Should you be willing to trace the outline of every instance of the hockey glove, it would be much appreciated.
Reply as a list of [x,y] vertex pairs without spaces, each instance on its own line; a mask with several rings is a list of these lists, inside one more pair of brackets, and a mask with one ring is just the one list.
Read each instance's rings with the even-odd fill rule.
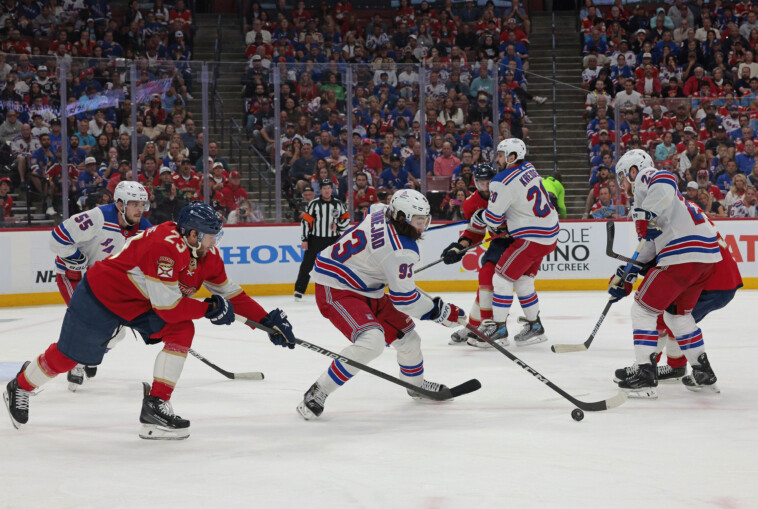
[[228,300],[218,295],[213,295],[212,297],[205,299],[205,302],[209,303],[208,309],[205,314],[205,317],[209,319],[214,325],[229,325],[235,321],[234,310],[232,303]]
[[626,267],[622,265],[617,268],[616,274],[610,279],[608,292],[611,296],[611,301],[615,303],[631,293],[634,283],[638,277],[639,267],[633,266],[630,272],[626,276],[624,280],[621,279],[624,273]]
[[651,241],[661,235],[662,230],[654,224],[650,224],[651,220],[655,219],[656,215],[648,211],[638,208],[634,208],[632,212],[632,218],[635,223],[635,227],[638,238]]
[[446,264],[453,264],[458,262],[462,259],[465,254],[465,248],[462,244],[458,242],[454,242],[444,249],[442,253],[443,262]]
[[463,310],[454,305],[443,302],[440,297],[435,297],[433,300],[434,308],[428,313],[428,319],[436,323],[441,324],[447,327],[454,327],[459,325],[458,320],[465,317],[465,314]]
[[[87,257],[78,250],[68,257],[64,258],[62,257],[60,258],[65,267],[66,267],[67,271],[82,272],[86,270],[88,266],[88,262]],[[81,279],[81,276],[78,278]]]
[[261,324],[275,331],[269,334],[269,338],[272,343],[276,345],[289,348],[294,349],[296,343],[294,333],[293,335],[292,326],[288,320],[285,312],[277,308],[271,311],[261,320]]

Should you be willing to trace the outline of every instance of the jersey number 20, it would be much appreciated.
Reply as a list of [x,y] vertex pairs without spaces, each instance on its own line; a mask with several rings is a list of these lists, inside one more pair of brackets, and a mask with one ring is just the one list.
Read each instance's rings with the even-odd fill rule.
[[546,217],[554,207],[550,200],[548,194],[541,183],[530,188],[527,193],[528,202],[534,200],[533,212],[538,218]]

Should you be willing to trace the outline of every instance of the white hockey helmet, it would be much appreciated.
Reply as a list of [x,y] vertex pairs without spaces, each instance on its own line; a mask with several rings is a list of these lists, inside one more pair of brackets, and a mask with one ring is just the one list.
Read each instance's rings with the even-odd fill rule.
[[122,181],[115,187],[114,198],[114,202],[122,201],[125,205],[130,201],[139,201],[144,202],[144,211],[149,210],[150,205],[149,196],[145,188],[140,183],[132,181]]
[[505,152],[506,160],[511,153],[516,153],[516,160],[522,160],[526,157],[527,151],[526,146],[523,141],[517,138],[510,138],[502,140],[497,147],[497,152]]
[[632,181],[629,177],[629,172],[632,167],[636,167],[638,172],[645,168],[654,166],[654,162],[648,153],[641,149],[634,149],[626,152],[618,161],[615,167],[616,175],[619,185],[623,185],[623,178],[625,178],[632,183]]
[[427,229],[431,220],[430,211],[430,205],[426,197],[418,191],[410,189],[404,189],[394,193],[390,201],[389,205],[391,217],[396,220],[399,220],[397,216],[398,212],[404,212],[406,222],[410,223],[415,216],[425,216],[424,230]]

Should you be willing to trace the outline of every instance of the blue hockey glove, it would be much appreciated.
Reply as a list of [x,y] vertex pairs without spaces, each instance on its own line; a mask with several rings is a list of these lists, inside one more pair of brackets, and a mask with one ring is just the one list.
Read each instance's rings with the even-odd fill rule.
[[622,265],[617,268],[615,275],[611,278],[609,283],[608,292],[611,296],[611,302],[617,302],[631,293],[633,285],[637,278],[640,269],[634,265],[623,281],[622,279],[626,266]]
[[286,313],[278,308],[271,311],[261,320],[261,324],[275,331],[269,334],[269,338],[272,343],[276,345],[289,348],[294,349],[296,342],[291,323],[288,321]]
[[86,256],[78,250],[68,257],[61,257],[61,261],[65,266],[68,271],[82,272],[86,270],[88,265],[88,260]]
[[662,231],[658,226],[649,224],[651,220],[655,219],[656,215],[648,211],[638,208],[634,208],[632,211],[632,218],[635,223],[635,227],[638,238],[651,241],[661,235]]
[[205,299],[205,302],[209,303],[208,309],[205,314],[205,317],[209,319],[214,325],[229,325],[235,321],[234,309],[232,303],[228,300],[218,295],[214,295],[210,298]]

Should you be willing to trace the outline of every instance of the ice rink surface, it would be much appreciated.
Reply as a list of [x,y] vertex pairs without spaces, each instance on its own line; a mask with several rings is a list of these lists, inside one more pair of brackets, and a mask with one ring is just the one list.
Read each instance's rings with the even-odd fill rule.
[[[265,381],[229,381],[190,356],[172,401],[176,413],[191,420],[191,436],[186,441],[146,441],[137,437],[142,381],[151,381],[153,361],[161,346],[146,346],[130,336],[105,357],[96,377],[72,394],[63,375],[31,399],[30,422],[21,432],[13,429],[4,408],[0,420],[0,448],[3,466],[0,478],[0,507],[5,508],[339,508],[399,508],[438,509],[507,507],[518,508],[758,508],[758,379],[756,375],[758,291],[741,291],[727,308],[711,315],[701,324],[709,357],[719,380],[721,395],[689,393],[679,382],[661,386],[659,400],[631,400],[615,410],[586,414],[582,423],[571,420],[572,405],[498,352],[448,344],[450,330],[429,322],[417,324],[425,357],[425,377],[451,386],[478,377],[483,389],[446,403],[413,402],[403,389],[363,372],[328,398],[322,418],[307,423],[294,410],[303,393],[330,362],[326,357],[304,349],[286,350],[270,345],[266,335],[239,324],[219,328],[204,320],[198,322],[193,348],[228,371],[264,371]],[[545,376],[580,400],[595,401],[614,394],[613,370],[633,362],[629,298],[614,306],[589,351],[559,355],[548,350],[551,343],[584,342],[607,299],[603,292],[541,292],[541,316],[549,337],[548,343],[510,350]],[[0,309],[0,378],[11,378],[23,361],[39,355],[57,336],[65,307]],[[338,351],[348,343],[318,312],[311,295],[298,304],[285,296],[259,299],[267,309],[279,306],[288,312],[298,337]],[[395,352],[389,348],[372,366],[397,375]],[[469,308],[473,294],[445,294],[446,299]],[[515,305],[508,322],[513,336],[520,309]]]

